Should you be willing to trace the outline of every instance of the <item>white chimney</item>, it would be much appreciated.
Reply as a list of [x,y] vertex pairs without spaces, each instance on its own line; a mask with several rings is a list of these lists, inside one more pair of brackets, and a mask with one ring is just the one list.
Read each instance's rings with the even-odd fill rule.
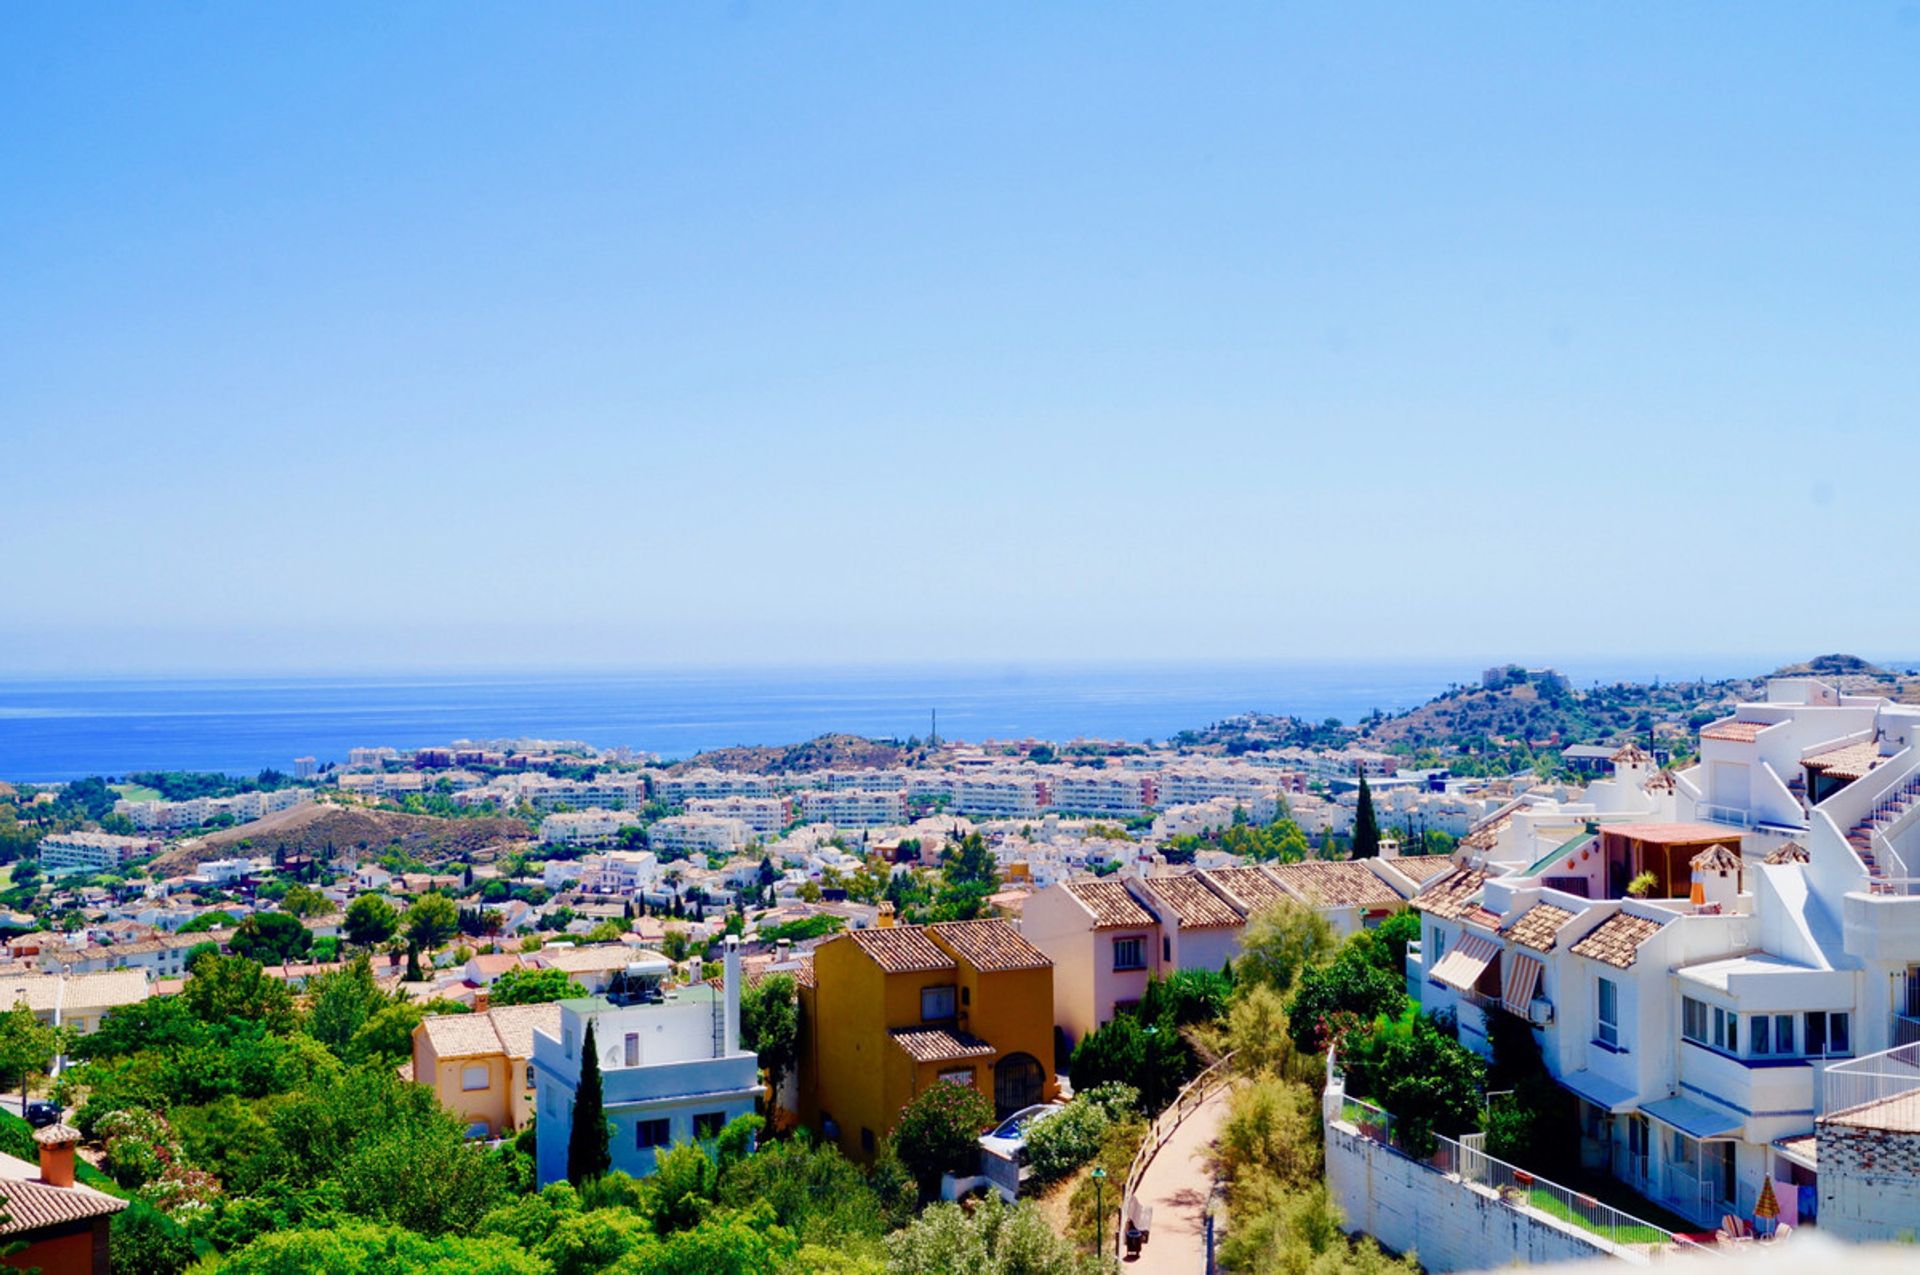
[[741,976],[738,936],[728,935],[725,940],[724,971],[725,1019],[724,1042],[725,1053],[730,1056],[739,1051]]
[[687,961],[687,987],[698,987],[701,983],[703,962],[700,956],[690,956]]

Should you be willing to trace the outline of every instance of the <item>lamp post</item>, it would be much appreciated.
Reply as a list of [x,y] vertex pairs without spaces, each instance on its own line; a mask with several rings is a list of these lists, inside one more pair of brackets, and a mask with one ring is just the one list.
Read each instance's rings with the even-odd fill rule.
[[1091,1175],[1096,1187],[1096,1255],[1104,1252],[1104,1182],[1106,1175],[1103,1167],[1096,1165]]

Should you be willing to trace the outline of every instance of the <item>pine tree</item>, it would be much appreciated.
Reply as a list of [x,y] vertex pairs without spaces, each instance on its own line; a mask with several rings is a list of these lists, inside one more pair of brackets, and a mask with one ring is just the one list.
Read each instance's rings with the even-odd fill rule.
[[1353,859],[1378,857],[1380,845],[1380,832],[1372,801],[1370,789],[1364,774],[1360,777],[1351,854]]
[[604,1114],[602,1084],[593,1024],[590,1019],[585,1032],[582,1047],[582,1062],[575,1100],[568,1150],[568,1180],[576,1186],[604,1174],[610,1166],[610,1137]]

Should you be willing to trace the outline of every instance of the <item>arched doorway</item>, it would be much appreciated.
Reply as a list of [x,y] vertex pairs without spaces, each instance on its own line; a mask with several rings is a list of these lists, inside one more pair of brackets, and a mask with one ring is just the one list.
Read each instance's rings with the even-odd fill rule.
[[994,1066],[994,1091],[997,1116],[1003,1118],[1025,1107],[1040,1103],[1044,1093],[1044,1071],[1040,1063],[1028,1053],[1015,1053],[1002,1058]]

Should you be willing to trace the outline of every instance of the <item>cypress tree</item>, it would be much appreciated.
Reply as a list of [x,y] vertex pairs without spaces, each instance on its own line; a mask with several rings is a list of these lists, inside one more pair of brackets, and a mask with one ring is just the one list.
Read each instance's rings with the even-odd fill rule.
[[409,943],[407,951],[407,961],[405,973],[405,982],[420,982],[423,977],[419,963],[417,945]]
[[605,1173],[610,1166],[610,1138],[604,1114],[602,1084],[593,1023],[589,1019],[582,1045],[582,1064],[575,1099],[568,1151],[568,1180],[576,1186]]
[[1361,774],[1358,794],[1351,857],[1357,859],[1378,857],[1380,845],[1380,832],[1373,806],[1370,789],[1364,774]]

